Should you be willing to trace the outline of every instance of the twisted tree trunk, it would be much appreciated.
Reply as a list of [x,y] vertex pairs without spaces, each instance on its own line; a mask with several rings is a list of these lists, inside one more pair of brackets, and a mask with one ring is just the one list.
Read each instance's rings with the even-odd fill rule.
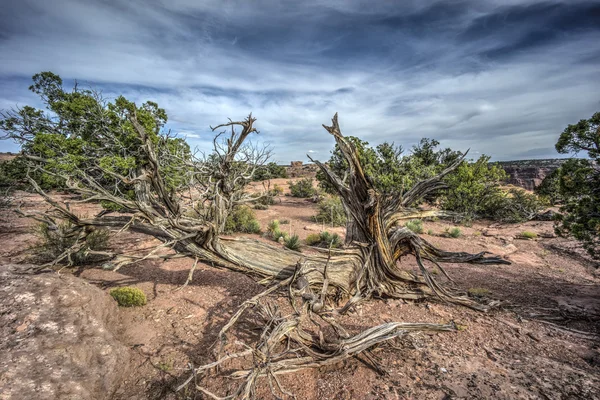
[[[118,197],[106,190],[86,174],[76,182],[66,177],[71,189],[89,197],[86,201],[111,201],[136,212],[128,217],[99,214],[96,218],[84,219],[77,216],[49,196],[31,179],[32,186],[50,203],[61,218],[68,219],[79,233],[73,249],[78,251],[87,234],[96,227],[128,229],[156,237],[180,254],[276,283],[271,288],[245,303],[220,333],[221,347],[225,344],[226,333],[248,307],[255,307],[265,326],[260,340],[249,349],[247,344],[241,352],[217,356],[217,361],[193,370],[192,376],[182,387],[191,382],[192,378],[234,358],[251,358],[249,369],[238,370],[231,376],[244,382],[234,395],[225,398],[252,398],[257,378],[266,377],[275,381],[281,392],[286,393],[277,382],[277,374],[318,367],[356,355],[383,341],[402,335],[411,330],[453,330],[453,325],[391,323],[372,328],[352,337],[336,322],[335,317],[348,311],[358,302],[370,299],[373,295],[409,299],[438,298],[444,301],[482,310],[487,307],[466,297],[455,295],[437,283],[427,270],[425,262],[432,263],[449,278],[440,263],[509,264],[506,260],[485,254],[453,253],[438,249],[406,228],[397,226],[397,221],[414,215],[414,211],[406,208],[427,194],[443,186],[442,178],[460,164],[461,159],[437,176],[419,183],[403,196],[396,198],[379,194],[362,166],[356,149],[341,133],[336,114],[330,126],[323,126],[334,138],[349,166],[348,178],[345,182],[325,165],[315,160],[341,198],[348,217],[345,249],[314,249],[319,253],[308,255],[256,240],[224,237],[222,233],[228,213],[240,200],[241,187],[234,170],[235,157],[247,136],[255,131],[252,116],[241,122],[231,122],[222,126],[232,127],[232,133],[217,164],[218,170],[211,172],[202,201],[207,202],[209,211],[202,220],[186,217],[176,195],[167,191],[161,168],[152,144],[134,115],[130,118],[143,144],[143,149],[149,161],[146,169],[133,179],[118,178],[134,185],[137,196],[135,201]],[[284,288],[288,289],[289,300],[294,310],[293,314],[283,315],[275,308],[260,304],[264,297]],[[313,320],[315,315],[332,326],[338,337],[325,341],[321,326]],[[419,275],[400,268],[402,257],[413,255],[419,267]],[[131,256],[117,255],[112,262],[118,267],[132,261]],[[283,340],[298,347],[292,351],[280,348]],[[335,299],[348,299],[340,309],[332,298],[331,293],[336,292]],[[56,224],[50,216],[32,216],[49,224]],[[236,135],[232,126],[241,126],[243,131]],[[220,398],[201,387],[197,388],[215,398]],[[153,252],[137,260],[155,256]],[[305,327],[307,318],[313,328]]]

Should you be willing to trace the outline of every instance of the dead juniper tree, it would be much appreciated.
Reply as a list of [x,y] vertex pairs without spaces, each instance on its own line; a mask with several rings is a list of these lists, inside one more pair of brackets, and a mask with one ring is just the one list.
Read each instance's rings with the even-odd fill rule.
[[[347,178],[343,180],[322,163],[315,161],[341,198],[348,218],[346,247],[342,249],[315,250],[315,254],[304,254],[255,240],[222,236],[226,219],[234,206],[254,200],[243,191],[256,169],[268,160],[269,150],[247,144],[251,135],[257,133],[254,116],[213,127],[217,133],[211,154],[195,156],[180,141],[160,132],[167,115],[152,102],[139,107],[121,97],[114,103],[104,103],[94,92],[66,93],[53,84],[52,75],[38,80],[38,89],[48,98],[83,102],[83,114],[68,115],[53,102],[49,102],[56,119],[38,113],[37,133],[29,131],[32,110],[24,114],[17,110],[5,115],[1,127],[7,136],[22,140],[30,184],[53,208],[44,215],[27,215],[51,225],[60,220],[70,221],[74,245],[61,256],[64,261],[71,252],[85,248],[86,236],[95,229],[131,230],[158,238],[163,244],[145,255],[136,257],[102,252],[116,268],[140,260],[169,257],[162,250],[173,249],[178,257],[190,257],[213,265],[248,274],[269,285],[264,292],[245,302],[221,331],[216,361],[191,370],[190,377],[180,388],[194,381],[198,389],[213,398],[220,398],[199,384],[202,377],[233,359],[242,359],[248,367],[237,370],[229,377],[242,381],[226,398],[253,398],[258,378],[266,378],[272,391],[287,394],[277,375],[333,363],[363,353],[368,359],[370,347],[414,330],[452,330],[454,325],[387,323],[351,336],[338,321],[338,317],[350,311],[358,303],[378,296],[414,300],[432,298],[481,310],[487,308],[442,286],[427,272],[426,263],[436,266],[447,276],[442,263],[500,264],[507,261],[484,254],[454,253],[440,250],[396,222],[413,213],[407,207],[443,185],[442,178],[459,165],[461,159],[433,178],[418,183],[401,197],[384,196],[375,189],[371,179],[364,171],[355,148],[343,135],[335,115],[330,126],[323,126],[334,138],[349,166]],[[256,343],[228,342],[228,333],[245,311],[252,311],[254,319],[264,327]],[[58,201],[42,186],[49,180],[60,182],[81,199],[65,204]],[[99,202],[107,209],[91,219],[80,217],[70,209],[75,202]],[[402,257],[415,257],[420,273],[414,273],[401,268]],[[271,299],[282,292],[288,300],[288,311],[284,311]]]

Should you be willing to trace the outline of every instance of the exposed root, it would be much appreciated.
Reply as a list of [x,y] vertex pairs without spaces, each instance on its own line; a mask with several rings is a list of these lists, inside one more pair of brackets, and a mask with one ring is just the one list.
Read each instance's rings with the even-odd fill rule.
[[[283,388],[277,376],[311,368],[317,368],[338,363],[342,361],[362,354],[375,370],[384,370],[368,352],[374,346],[414,331],[453,331],[457,328],[452,324],[405,323],[393,322],[372,327],[354,335],[349,335],[333,316],[351,308],[345,305],[340,311],[329,305],[320,303],[327,286],[326,276],[320,293],[315,294],[307,284],[305,276],[312,271],[303,264],[298,263],[295,273],[287,279],[281,281],[245,302],[220,331],[218,340],[219,350],[216,361],[193,369],[192,375],[176,389],[181,390],[200,375],[204,377],[212,370],[233,359],[244,359],[247,366],[230,373],[226,378],[242,381],[231,395],[222,397],[197,384],[197,390],[214,399],[251,399],[256,397],[256,387],[259,380],[265,378],[272,393],[277,399],[282,394],[290,397],[294,396]],[[238,321],[244,312],[252,308],[255,312],[251,317],[264,327],[259,338],[253,346],[237,341],[232,346],[238,350],[223,355],[226,334]],[[295,311],[285,315],[274,302],[261,302],[269,295],[285,288]],[[332,327],[334,333],[325,329],[326,325]]]

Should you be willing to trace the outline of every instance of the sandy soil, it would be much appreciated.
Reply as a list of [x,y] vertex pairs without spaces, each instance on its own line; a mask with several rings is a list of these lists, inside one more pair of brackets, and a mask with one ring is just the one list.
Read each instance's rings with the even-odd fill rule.
[[[444,249],[469,252],[490,251],[511,261],[512,265],[492,266],[452,265],[447,267],[457,289],[464,291],[477,288],[486,289],[485,297],[502,302],[498,309],[486,314],[441,303],[409,303],[397,300],[381,299],[369,302],[341,321],[352,333],[388,321],[423,322],[456,322],[462,330],[452,333],[411,335],[395,343],[380,347],[374,353],[386,370],[386,375],[377,374],[364,360],[352,359],[334,367],[306,371],[282,378],[283,385],[300,399],[452,399],[456,398],[497,399],[600,399],[600,341],[596,335],[600,334],[600,276],[574,243],[552,236],[552,222],[531,222],[515,225],[500,225],[485,221],[461,228],[463,235],[456,239],[441,236],[452,224],[444,221],[424,222],[425,238]],[[175,291],[186,279],[193,260],[178,259],[165,261],[148,261],[113,272],[91,267],[63,271],[80,277],[107,291],[116,286],[131,285],[144,290],[149,300],[148,306],[119,310],[126,329],[122,339],[135,353],[130,373],[117,393],[115,399],[204,398],[196,393],[173,393],[172,388],[187,377],[189,367],[213,360],[213,345],[220,328],[242,302],[261,291],[263,287],[244,275],[200,264],[191,283],[184,290]],[[12,210],[2,209],[0,213],[0,264],[26,262],[31,258],[28,248],[35,243],[32,220],[18,218]],[[284,227],[302,238],[323,228],[312,220],[317,205],[309,201],[283,196],[267,210],[256,212],[263,229],[271,219],[290,220]],[[111,247],[123,251],[141,251],[156,242],[142,235],[125,233],[111,239]],[[38,196],[19,192],[16,200],[26,210],[45,209]],[[213,376],[201,383],[223,395],[234,387],[229,383]],[[534,231],[540,237],[536,240],[516,239],[522,231]],[[259,389],[260,398],[271,398],[267,383],[261,382]],[[417,266],[407,257],[402,268],[413,269]],[[79,210],[92,215],[94,208]]]

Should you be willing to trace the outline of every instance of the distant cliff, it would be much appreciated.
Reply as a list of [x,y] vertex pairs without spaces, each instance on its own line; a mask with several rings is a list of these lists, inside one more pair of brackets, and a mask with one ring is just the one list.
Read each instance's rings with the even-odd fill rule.
[[522,160],[499,162],[497,163],[506,171],[509,176],[507,183],[524,188],[528,190],[532,190],[550,173],[561,166],[567,159],[541,159],[539,160]]

